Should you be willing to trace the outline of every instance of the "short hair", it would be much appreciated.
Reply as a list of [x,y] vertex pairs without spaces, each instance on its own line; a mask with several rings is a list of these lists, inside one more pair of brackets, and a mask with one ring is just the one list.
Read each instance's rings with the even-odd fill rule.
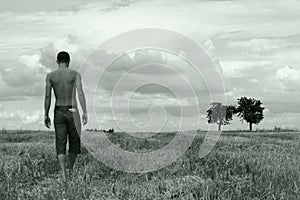
[[57,62],[60,63],[68,63],[70,61],[70,57],[69,53],[65,52],[66,51],[62,51],[58,53],[57,58]]

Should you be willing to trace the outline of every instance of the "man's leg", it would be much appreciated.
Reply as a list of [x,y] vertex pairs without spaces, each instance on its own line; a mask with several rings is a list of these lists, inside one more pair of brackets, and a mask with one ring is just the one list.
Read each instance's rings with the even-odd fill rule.
[[81,142],[80,138],[81,126],[80,115],[79,117],[78,111],[74,113],[70,112],[69,111],[68,120],[68,125],[69,143],[68,168],[72,173],[77,156],[77,154],[80,154]]
[[73,170],[74,164],[76,160],[77,154],[71,153],[69,153],[68,158],[68,168],[70,171],[71,173]]
[[66,166],[66,153],[67,133],[67,124],[62,111],[58,110],[55,110],[54,115],[54,123],[55,133],[56,139],[55,137],[56,149],[57,155],[60,168],[62,172],[62,177],[64,181],[67,181]]
[[58,161],[62,172],[62,176],[65,183],[67,181],[66,170],[66,155],[64,154],[59,154],[58,157]]

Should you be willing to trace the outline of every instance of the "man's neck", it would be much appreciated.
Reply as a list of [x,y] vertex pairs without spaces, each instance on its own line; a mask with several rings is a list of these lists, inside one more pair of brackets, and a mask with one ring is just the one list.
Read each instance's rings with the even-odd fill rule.
[[68,65],[63,63],[64,64],[58,64],[58,69],[67,69],[68,67]]

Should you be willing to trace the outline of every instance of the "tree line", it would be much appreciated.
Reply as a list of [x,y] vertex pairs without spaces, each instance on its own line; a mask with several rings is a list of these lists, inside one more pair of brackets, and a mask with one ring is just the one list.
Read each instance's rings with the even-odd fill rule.
[[213,124],[213,123],[218,125],[218,130],[221,131],[222,124],[223,125],[228,125],[233,118],[234,115],[236,115],[240,118],[241,122],[246,121],[249,125],[249,130],[252,131],[252,128],[253,124],[259,124],[264,118],[263,112],[264,108],[261,101],[253,98],[242,97],[237,99],[237,105],[224,105],[221,103],[215,102],[211,103],[211,108],[207,110],[207,115],[208,123]]

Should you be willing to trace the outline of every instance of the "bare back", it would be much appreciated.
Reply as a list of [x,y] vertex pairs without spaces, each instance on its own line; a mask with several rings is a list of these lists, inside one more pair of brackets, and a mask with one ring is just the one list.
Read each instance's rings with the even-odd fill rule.
[[56,101],[55,105],[59,106],[76,105],[77,105],[76,100],[76,89],[75,85],[76,83],[76,79],[78,72],[67,68],[65,69],[58,69],[54,71],[49,74],[49,79],[53,88],[56,99]]

